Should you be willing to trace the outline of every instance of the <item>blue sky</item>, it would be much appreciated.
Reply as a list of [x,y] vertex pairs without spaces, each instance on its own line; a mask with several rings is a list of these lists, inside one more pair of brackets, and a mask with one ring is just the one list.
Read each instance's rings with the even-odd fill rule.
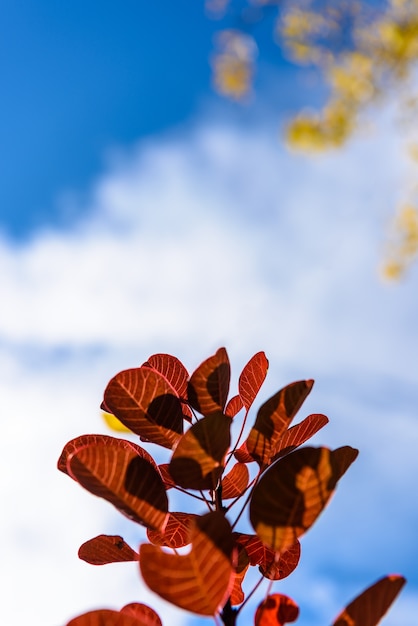
[[257,97],[244,107],[224,102],[211,92],[208,58],[216,24],[206,19],[200,2],[128,3],[76,3],[4,3],[2,8],[0,69],[4,91],[1,108],[0,231],[0,389],[3,435],[0,445],[1,493],[7,512],[0,520],[2,535],[8,538],[2,557],[3,620],[10,626],[60,626],[77,614],[97,607],[118,607],[137,599],[159,609],[165,626],[190,623],[188,614],[170,609],[142,587],[135,566],[121,564],[96,569],[77,560],[78,545],[102,532],[123,534],[135,544],[142,536],[104,502],[94,498],[54,468],[65,441],[84,432],[105,432],[98,409],[106,383],[117,371],[140,364],[152,353],[169,352],[181,358],[190,371],[220,346],[226,345],[236,375],[252,354],[264,349],[270,360],[269,376],[259,402],[287,383],[300,378],[315,378],[315,386],[299,417],[323,411],[331,420],[315,442],[333,447],[348,444],[361,448],[359,458],[342,481],[334,500],[302,542],[302,561],[297,571],[275,589],[290,593],[301,606],[300,626],[329,623],[352,597],[385,573],[403,573],[409,583],[383,624],[413,626],[418,609],[416,476],[418,471],[416,267],[398,286],[383,284],[378,274],[386,228],[403,186],[409,182],[402,145],[389,108],[379,110],[372,129],[353,139],[344,151],[309,160],[287,152],[279,140],[280,120],[308,95],[315,102],[320,91],[302,88],[312,79],[292,70],[264,39]]

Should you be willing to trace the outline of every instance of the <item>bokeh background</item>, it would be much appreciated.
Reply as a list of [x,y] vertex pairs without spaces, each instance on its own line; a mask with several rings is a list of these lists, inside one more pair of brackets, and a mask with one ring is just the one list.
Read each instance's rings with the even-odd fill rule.
[[[255,93],[242,104],[222,100],[212,89],[210,59],[218,23],[207,19],[203,2],[122,0],[16,2],[4,0],[0,9],[1,144],[0,155],[0,275],[1,537],[2,623],[11,626],[63,626],[72,616],[96,608],[116,608],[134,600],[148,603],[159,611],[165,626],[210,623],[169,606],[143,587],[135,564],[89,565],[77,559],[78,545],[100,533],[122,534],[135,545],[144,537],[107,504],[92,496],[56,470],[56,461],[66,440],[83,433],[108,432],[98,409],[106,383],[119,370],[137,366],[157,351],[177,355],[191,371],[223,344],[227,348],[236,377],[253,353],[264,349],[271,363],[258,403],[294,379],[313,378],[317,381],[299,416],[322,411],[331,422],[314,440],[328,446],[350,445],[360,448],[359,458],[342,481],[328,509],[303,539],[300,568],[274,589],[292,596],[301,606],[300,626],[330,623],[347,602],[383,574],[402,573],[409,582],[383,623],[387,626],[414,626],[418,609],[418,512],[417,267],[395,285],[382,282],[378,272],[389,218],[408,175],[401,139],[389,106],[379,108],[368,131],[356,136],[342,149],[309,159],[288,151],[281,140],[281,125],[303,105],[316,105],[324,96],[324,87],[312,72],[293,67],[272,42],[268,23],[264,23],[265,43],[258,65]],[[242,619],[250,624],[254,603]]]

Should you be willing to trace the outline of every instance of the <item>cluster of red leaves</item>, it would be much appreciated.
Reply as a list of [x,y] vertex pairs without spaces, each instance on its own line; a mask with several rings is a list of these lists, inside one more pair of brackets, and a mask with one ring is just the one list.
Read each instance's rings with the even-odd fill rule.
[[[158,465],[148,451],[133,442],[104,435],[84,435],[66,443],[57,466],[90,492],[109,501],[123,514],[145,527],[149,543],[141,544],[138,552],[129,546],[122,537],[101,535],[80,546],[79,557],[95,565],[121,561],[138,561],[142,577],[151,590],[175,605],[196,614],[219,617],[226,626],[232,626],[246,601],[242,585],[249,568],[257,566],[262,577],[275,581],[286,577],[296,568],[300,557],[299,537],[309,529],[327,504],[339,480],[357,456],[358,451],[348,446],[332,450],[325,447],[300,447],[329,421],[323,414],[311,414],[295,426],[289,426],[313,386],[313,381],[299,381],[286,386],[262,404],[244,442],[239,446],[250,409],[266,376],[269,363],[262,352],[252,356],[239,377],[238,393],[229,400],[230,364],[226,350],[221,348],[190,375],[178,358],[164,354],[152,355],[141,367],[120,372],[106,386],[102,408],[115,416],[143,441],[172,450],[170,462]],[[405,582],[401,576],[387,576],[369,588],[347,607],[335,621],[333,626],[376,626]],[[103,610],[93,611],[73,619],[67,626],[162,626],[159,616],[147,606],[133,603],[118,611]],[[294,601],[282,594],[269,593],[255,613],[255,626],[279,626],[297,619],[299,610]],[[171,488],[195,495],[207,509],[204,514],[170,510],[167,493]],[[236,525],[246,508],[255,534],[247,534],[236,530]],[[240,412],[243,416],[240,436],[231,445],[231,427]],[[230,521],[232,507],[243,498],[239,513]],[[188,553],[180,554],[176,549],[189,545]],[[254,463],[253,478],[247,467]]]

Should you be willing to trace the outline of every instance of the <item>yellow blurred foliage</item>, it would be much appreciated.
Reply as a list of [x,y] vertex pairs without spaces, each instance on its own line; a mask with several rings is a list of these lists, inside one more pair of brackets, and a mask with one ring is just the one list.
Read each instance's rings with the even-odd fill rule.
[[212,60],[214,87],[222,95],[238,100],[244,98],[251,91],[253,71],[253,63],[256,53],[256,46],[254,40],[250,37],[235,31],[222,31],[217,38],[217,50]]
[[127,433],[132,433],[132,431],[125,426],[119,419],[112,414],[102,411],[101,415],[105,423],[109,429],[116,432]]
[[390,280],[396,280],[403,276],[418,254],[418,211],[417,207],[408,204],[402,207],[395,219],[392,229],[392,239],[389,250],[388,259],[383,267],[383,273],[384,277]]

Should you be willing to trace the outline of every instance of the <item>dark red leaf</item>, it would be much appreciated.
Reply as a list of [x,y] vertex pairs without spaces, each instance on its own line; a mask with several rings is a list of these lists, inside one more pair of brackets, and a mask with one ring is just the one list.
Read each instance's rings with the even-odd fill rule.
[[171,554],[163,551],[160,547],[148,544],[140,545],[140,567],[144,580],[151,590],[175,605],[200,615],[214,615],[223,605],[229,595],[233,585],[234,571],[232,564],[233,546],[231,527],[222,513],[212,512],[196,519],[191,531],[192,550],[185,555]]
[[228,396],[230,380],[230,365],[227,353],[225,348],[220,348],[215,355],[211,356],[200,365],[191,376],[188,385],[188,401],[191,406],[205,416],[215,412],[223,412]]
[[241,463],[236,463],[231,470],[222,480],[222,499],[226,500],[238,497],[243,493],[248,485],[249,479],[249,473],[245,464]]
[[79,549],[78,554],[79,558],[93,565],[101,565],[116,562],[134,561],[139,560],[139,554],[132,549],[123,539],[121,536],[100,535],[82,544]]
[[261,406],[258,411],[256,420],[246,442],[249,454],[262,466],[268,465],[275,453],[278,442],[286,430],[312,388],[313,384],[312,380],[298,381],[289,385],[282,389]]
[[287,623],[296,621],[299,614],[299,606],[290,598],[282,594],[271,594],[257,608],[255,616],[255,626],[282,626]]
[[77,449],[67,457],[67,471],[70,476],[93,494],[103,498],[110,502],[129,518],[148,527],[164,530],[168,515],[168,502],[165,488],[158,469],[132,446],[126,446],[123,440],[108,437],[105,441],[93,442]]
[[87,434],[75,438],[69,441],[64,447],[57,465],[59,470],[69,475],[67,468],[67,463],[68,457],[78,450],[86,446],[99,444],[103,444],[105,446],[116,446],[126,450],[133,450],[140,456],[145,459],[158,471],[158,467],[153,458],[147,451],[140,446],[130,441],[106,435],[96,434]]
[[172,548],[178,548],[190,544],[190,532],[192,524],[196,519],[197,515],[191,513],[175,512],[169,514],[168,522],[163,533],[147,529],[147,534],[149,541],[155,545],[165,546]]
[[187,384],[189,377],[189,375],[186,369],[179,359],[173,356],[166,354],[156,354],[149,357],[142,367],[150,367],[162,375],[172,387],[178,397],[183,401],[182,405],[184,417],[189,421],[191,421],[191,412],[187,404],[183,403],[187,401]]
[[164,485],[167,490],[172,488],[176,485],[173,479],[170,474],[169,469],[169,463],[165,463],[158,466]]
[[239,378],[239,394],[245,407],[248,412],[264,381],[266,376],[269,364],[264,352],[259,352],[253,356],[244,368]]
[[357,456],[358,451],[348,446],[332,451],[325,447],[319,448],[307,447],[296,450],[278,461],[263,474],[253,490],[250,505],[250,520],[257,534],[265,545],[276,551],[282,551],[295,543],[297,538],[309,529],[326,505],[334,490],[339,479]]
[[104,396],[104,401],[109,410],[126,426],[144,440],[153,442],[168,448],[172,448],[183,433],[183,417],[182,405],[172,386],[161,374],[154,370],[146,367],[125,370],[116,375],[108,384]]
[[192,425],[179,441],[169,465],[170,474],[177,485],[186,489],[204,490],[208,489],[214,490],[223,471],[226,456],[230,443],[230,435],[231,419],[221,413],[212,413]]
[[406,581],[404,577],[397,575],[389,575],[379,580],[356,597],[342,612],[333,623],[332,626],[376,626],[387,611],[399,593]]

